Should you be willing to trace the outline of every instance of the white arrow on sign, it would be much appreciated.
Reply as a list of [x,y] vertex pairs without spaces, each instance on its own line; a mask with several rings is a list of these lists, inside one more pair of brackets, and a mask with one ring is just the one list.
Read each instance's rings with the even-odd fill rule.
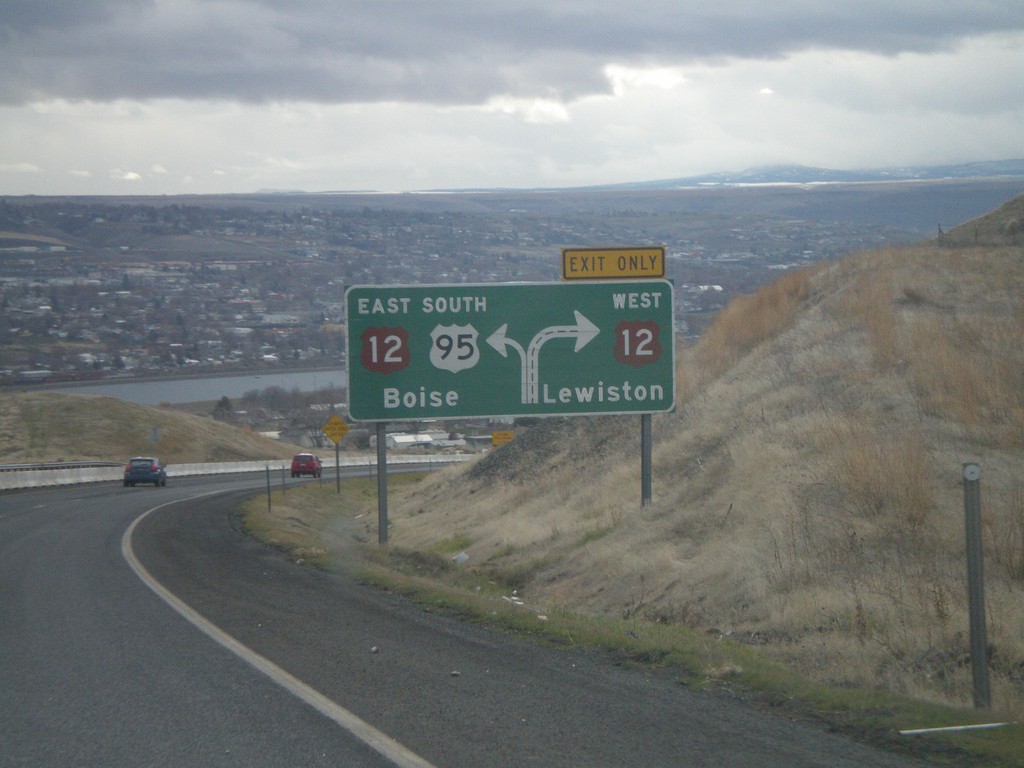
[[525,351],[520,343],[513,339],[507,337],[508,324],[505,323],[486,339],[487,343],[499,353],[503,357],[507,357],[507,347],[511,345],[519,354],[521,362],[521,372],[522,376],[521,385],[521,401],[523,404],[530,402],[528,398],[528,387],[526,373],[526,356]]
[[526,404],[539,403],[539,355],[541,347],[549,340],[560,338],[576,338],[574,352],[580,352],[601,330],[578,311],[574,310],[576,325],[552,326],[543,329],[537,333],[531,341],[526,351],[518,341],[507,337],[508,323],[504,324],[487,339],[487,343],[504,357],[507,357],[507,347],[512,346],[520,354],[522,377],[521,403]]

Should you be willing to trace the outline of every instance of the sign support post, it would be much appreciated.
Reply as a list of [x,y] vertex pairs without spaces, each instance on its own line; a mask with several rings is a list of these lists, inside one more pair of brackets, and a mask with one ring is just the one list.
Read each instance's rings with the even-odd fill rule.
[[340,495],[340,442],[349,431],[349,426],[338,414],[333,414],[322,427],[322,431],[334,443],[335,447],[336,491]]
[[967,555],[970,641],[970,651],[973,685],[973,701],[975,708],[989,708],[992,702],[989,683],[988,654],[984,596],[983,558],[980,501],[980,466],[974,463],[965,463],[963,467],[966,547]]
[[652,503],[652,414],[641,414],[641,508],[649,507]]
[[378,541],[380,546],[386,545],[388,541],[388,520],[387,487],[386,428],[386,422],[377,422],[376,426],[377,450],[377,476],[378,498]]

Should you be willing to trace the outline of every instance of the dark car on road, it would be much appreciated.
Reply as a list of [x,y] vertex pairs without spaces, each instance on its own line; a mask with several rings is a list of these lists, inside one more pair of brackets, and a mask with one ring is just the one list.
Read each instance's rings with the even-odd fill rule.
[[295,455],[292,460],[291,467],[291,477],[295,478],[304,475],[310,475],[319,478],[322,472],[322,463],[319,457],[311,453],[301,453]]
[[124,469],[123,486],[134,486],[138,483],[151,483],[156,487],[166,486],[166,467],[157,457],[134,457],[129,460]]

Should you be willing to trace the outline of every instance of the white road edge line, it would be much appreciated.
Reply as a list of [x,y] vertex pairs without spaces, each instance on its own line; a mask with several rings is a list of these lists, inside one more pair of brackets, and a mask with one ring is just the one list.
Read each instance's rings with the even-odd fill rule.
[[433,765],[398,742],[243,644],[201,615],[168,590],[149,573],[134,554],[131,541],[136,526],[150,514],[164,507],[216,494],[210,493],[160,505],[147,511],[134,520],[123,535],[121,546],[123,556],[137,576],[156,594],[189,622],[232,653],[251,665],[288,691],[314,708],[400,768],[435,768]]

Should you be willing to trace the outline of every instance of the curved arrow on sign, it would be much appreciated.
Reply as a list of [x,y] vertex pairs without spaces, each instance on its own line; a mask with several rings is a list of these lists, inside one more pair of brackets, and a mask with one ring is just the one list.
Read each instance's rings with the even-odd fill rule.
[[590,342],[601,330],[579,312],[574,310],[576,325],[551,326],[543,329],[536,334],[526,350],[515,340],[507,336],[507,322],[498,329],[485,341],[503,357],[507,357],[507,347],[512,346],[521,356],[522,386],[521,403],[526,404],[539,403],[539,355],[541,347],[549,340],[560,338],[576,338],[574,352],[578,352]]
[[499,353],[503,357],[507,357],[507,347],[511,346],[520,354],[522,378],[521,383],[521,402],[525,404],[529,402],[528,395],[528,386],[526,374],[526,354],[524,349],[518,341],[507,337],[508,324],[505,323],[486,339],[487,343]]

